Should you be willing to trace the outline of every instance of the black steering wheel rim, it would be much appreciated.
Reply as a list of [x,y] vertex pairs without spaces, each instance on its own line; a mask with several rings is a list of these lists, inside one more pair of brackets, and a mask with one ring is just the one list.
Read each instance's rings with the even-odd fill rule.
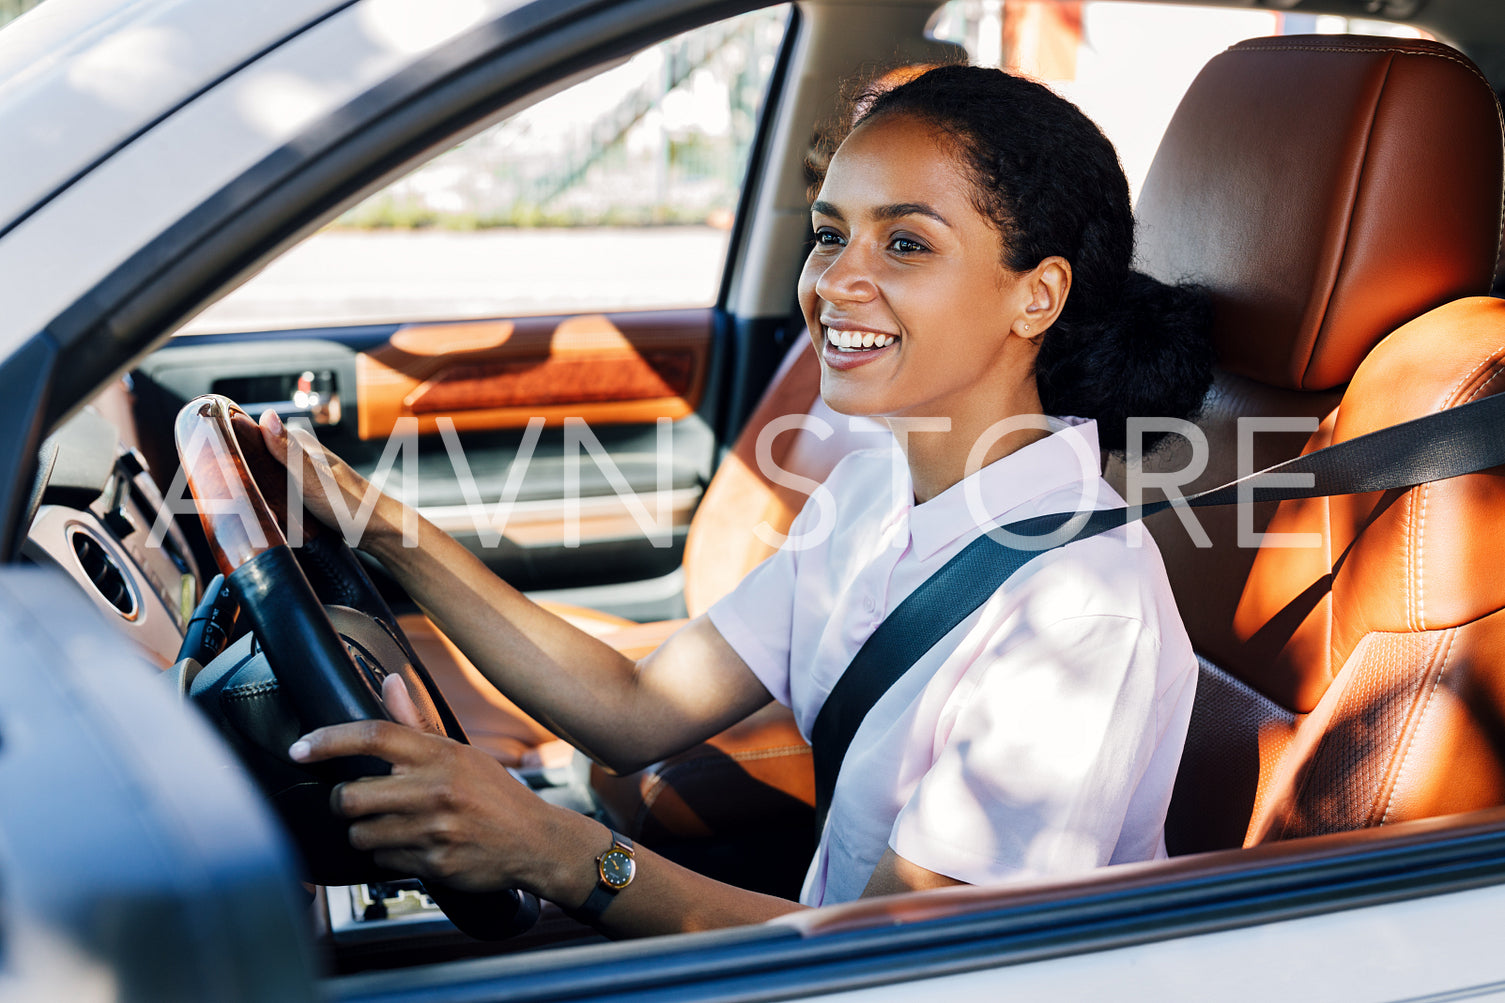
[[[311,728],[360,720],[389,719],[380,699],[381,674],[401,672],[421,713],[452,739],[466,741],[461,726],[354,553],[339,533],[306,519],[310,539],[302,562],[288,545],[284,531],[288,497],[284,467],[266,451],[258,425],[237,404],[220,395],[204,395],[189,402],[179,413],[175,429],[179,453],[210,547],[256,637],[270,669],[304,727]],[[535,898],[512,889],[488,893],[464,893],[426,882],[429,893],[462,931],[481,939],[500,939],[525,931],[537,917],[538,905]],[[311,566],[324,585],[387,633],[402,656],[402,665],[372,664],[359,654],[382,644],[351,644],[336,630],[303,565]],[[286,765],[310,771],[323,785],[388,772],[388,763],[354,757],[309,768]],[[374,872],[371,881],[391,876]]]

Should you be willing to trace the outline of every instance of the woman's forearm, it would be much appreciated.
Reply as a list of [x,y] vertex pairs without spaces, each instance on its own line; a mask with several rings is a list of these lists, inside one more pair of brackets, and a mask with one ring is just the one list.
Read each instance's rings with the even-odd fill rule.
[[539,607],[493,574],[475,555],[420,515],[416,539],[401,534],[401,503],[385,496],[362,542],[362,549],[375,556],[433,621],[492,683],[543,725],[606,765],[619,768],[656,750],[639,749],[636,734],[605,714],[605,708],[632,709],[638,696],[636,665],[607,645]]
[[403,504],[385,495],[362,543],[488,679],[540,723],[609,768],[621,772],[631,771],[706,738],[765,703],[769,697],[707,621],[693,623],[642,663],[635,663],[608,645],[540,607],[494,575],[473,553],[420,516],[416,540],[401,533]]
[[[805,907],[795,902],[731,886],[686,869],[640,846],[634,848],[636,871],[632,882],[616,894],[595,925],[613,937],[631,937],[704,930],[761,922]],[[537,859],[538,871],[529,881],[530,891],[573,911],[584,903],[597,884],[596,857],[612,848],[611,833],[604,825],[585,816],[558,809],[552,811],[547,837],[555,852]]]
[[[608,767],[621,771],[637,768],[711,736],[769,701],[769,693],[705,617],[690,622],[639,664],[538,606],[499,579],[465,548],[404,503],[379,492],[360,546],[377,558],[470,660],[495,685],[533,717]],[[321,446],[308,429],[285,429],[270,408],[263,416],[263,438],[272,456],[287,465],[304,492],[304,506],[328,525],[338,521],[336,501],[347,512],[361,509],[373,488],[366,479]]]

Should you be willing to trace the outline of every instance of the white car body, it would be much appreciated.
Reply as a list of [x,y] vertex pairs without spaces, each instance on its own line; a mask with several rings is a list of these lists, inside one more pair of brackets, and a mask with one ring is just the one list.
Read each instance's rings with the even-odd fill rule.
[[[649,38],[739,6],[683,0],[611,5],[489,0],[282,0],[267,4],[227,4],[210,0],[49,0],[0,33],[0,359],[14,359],[43,342],[94,388],[277,253],[437,144],[450,142],[620,53],[600,50],[589,33],[611,23]],[[1098,877],[1019,889],[1016,907],[970,890],[936,893],[920,911],[931,917],[953,910],[959,924],[934,954],[916,940],[928,927],[822,929],[845,915],[839,909],[778,921],[754,935],[685,935],[642,945],[593,946],[308,981],[299,992],[346,1000],[579,997],[862,999],[873,1003],[916,999],[1353,1000],[1505,999],[1505,954],[1497,946],[1505,902],[1505,812],[1410,827],[1398,844],[1371,836],[1224,854],[1211,878],[1164,864],[1136,865],[1113,877],[1127,885],[1100,886]],[[5,826],[21,824],[10,804],[0,831],[0,999],[125,999],[109,958],[87,961],[66,946],[70,932],[37,882],[62,880],[46,867],[7,886]],[[733,278],[726,305],[746,315],[782,309],[798,261],[782,262],[774,248],[798,244],[809,222],[788,179],[758,187],[748,203],[761,224],[739,235],[743,266]],[[475,48],[507,49],[512,36],[533,38],[497,63],[522,92],[494,85],[491,111],[434,133],[403,117],[447,86],[437,65],[470,69]],[[235,767],[163,692],[98,670],[77,680],[145,715],[164,715],[183,747],[201,750],[199,781]],[[782,93],[768,157],[787,165],[801,133],[788,122],[807,120],[832,81],[819,74],[791,81]],[[0,765],[39,761],[48,728],[31,728],[0,698]],[[803,11],[801,50],[833,48],[841,4],[814,3]],[[872,1],[873,32],[923,25],[927,3]],[[370,125],[386,118],[403,134],[362,171],[349,170]],[[271,828],[239,778],[221,792],[244,823],[253,837]],[[34,410],[38,425],[10,430],[24,447],[83,401],[78,384],[75,398]],[[1302,872],[1350,851],[1369,861],[1348,884],[1333,869],[1304,887]],[[116,759],[126,773],[193,772],[191,763],[157,763],[144,747]],[[803,944],[773,976],[756,964],[759,936],[781,950]],[[1391,846],[1434,846],[1435,867],[1418,869],[1403,852],[1386,865]],[[287,864],[281,847],[247,851],[270,874]],[[1273,905],[1238,884],[1245,865],[1272,889]],[[271,999],[263,986],[218,986],[223,999]],[[546,22],[563,5],[583,12],[575,28]],[[301,955],[275,985],[311,977]],[[1163,883],[1182,896],[1169,908],[1152,893]],[[76,917],[91,893],[86,887],[63,912]],[[108,647],[104,626],[78,630]],[[1140,929],[1124,910],[1155,913]],[[0,677],[29,668],[7,657]],[[299,172],[329,171],[327,181],[300,179]]]

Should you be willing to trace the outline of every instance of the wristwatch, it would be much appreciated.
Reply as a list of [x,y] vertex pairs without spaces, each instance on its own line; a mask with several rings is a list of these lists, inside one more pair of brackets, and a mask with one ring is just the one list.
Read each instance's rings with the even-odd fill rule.
[[596,858],[597,883],[583,904],[576,912],[579,917],[589,922],[597,921],[622,889],[628,886],[635,876],[636,866],[633,842],[627,837],[609,830],[613,842],[610,848]]

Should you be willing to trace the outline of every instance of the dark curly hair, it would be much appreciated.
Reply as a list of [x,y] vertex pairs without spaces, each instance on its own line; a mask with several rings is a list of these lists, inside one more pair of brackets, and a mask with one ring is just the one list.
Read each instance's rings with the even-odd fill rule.
[[[864,87],[856,91],[848,128],[829,131],[818,149],[832,150],[845,132],[886,116],[907,115],[926,123],[955,144],[972,177],[975,206],[1000,232],[1004,264],[1014,272],[1031,269],[1048,256],[1061,256],[1072,265],[1072,286],[1056,323],[1042,337],[1034,368],[1037,388],[1045,412],[1097,419],[1102,446],[1113,453],[1125,451],[1128,419],[1135,416],[1194,417],[1212,380],[1213,350],[1207,334],[1211,321],[1211,303],[1204,290],[1191,284],[1168,285],[1130,269],[1135,231],[1128,185],[1114,148],[1094,123],[1075,106],[1040,83],[991,68],[951,65],[936,67],[895,86]],[[829,157],[812,157],[812,191],[819,187]],[[1152,449],[1164,434],[1147,434],[1144,449]]]

